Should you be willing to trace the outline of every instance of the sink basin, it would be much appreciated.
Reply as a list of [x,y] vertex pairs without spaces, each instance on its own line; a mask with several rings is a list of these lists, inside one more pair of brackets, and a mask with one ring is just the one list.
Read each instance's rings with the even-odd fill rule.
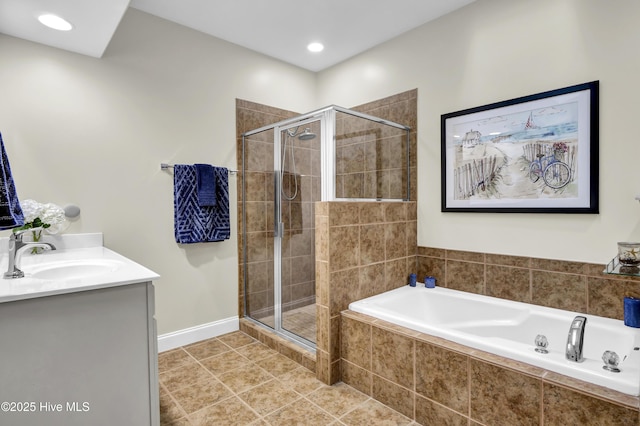
[[115,271],[124,264],[120,261],[108,259],[82,259],[78,260],[61,261],[30,267],[32,268],[24,269],[25,273],[34,278],[46,280],[63,280],[70,279],[85,278],[108,273]]

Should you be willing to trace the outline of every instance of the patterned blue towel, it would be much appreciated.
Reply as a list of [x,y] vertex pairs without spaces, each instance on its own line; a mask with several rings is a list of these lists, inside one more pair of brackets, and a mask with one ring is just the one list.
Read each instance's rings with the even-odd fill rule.
[[0,223],[0,230],[8,229],[18,227],[24,225],[24,219],[23,212],[21,208],[12,176],[9,161],[3,143],[1,133],[0,136]]
[[230,238],[229,202],[228,189],[228,169],[221,167],[214,167],[216,183],[216,206],[200,206],[198,201],[197,188],[197,174],[195,165],[175,165],[174,167],[174,229],[176,242],[183,244],[203,242],[223,241]]
[[216,206],[216,180],[215,169],[213,166],[206,164],[195,164],[197,180],[197,195],[199,206]]

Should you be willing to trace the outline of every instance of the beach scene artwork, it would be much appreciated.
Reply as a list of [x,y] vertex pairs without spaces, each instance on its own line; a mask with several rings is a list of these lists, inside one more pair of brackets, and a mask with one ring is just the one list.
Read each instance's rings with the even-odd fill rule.
[[473,115],[467,116],[468,121],[458,120],[447,130],[447,149],[452,175],[452,200],[500,200],[569,199],[578,197],[578,153],[579,105],[577,101],[536,108],[524,109],[499,115],[500,110],[494,110],[492,114],[484,114],[479,118]]

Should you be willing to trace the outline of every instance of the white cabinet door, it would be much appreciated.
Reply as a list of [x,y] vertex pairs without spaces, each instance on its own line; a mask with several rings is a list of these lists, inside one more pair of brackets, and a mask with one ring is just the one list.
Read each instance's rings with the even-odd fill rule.
[[0,404],[0,424],[23,425],[158,425],[157,349],[153,315],[153,285],[147,282],[142,283],[4,303],[0,304]]

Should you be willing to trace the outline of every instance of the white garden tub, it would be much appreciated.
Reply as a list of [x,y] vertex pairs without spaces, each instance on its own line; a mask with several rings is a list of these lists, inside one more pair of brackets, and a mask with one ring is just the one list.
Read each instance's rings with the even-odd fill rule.
[[[429,289],[420,284],[416,287],[407,286],[365,299],[351,303],[348,309],[387,321],[404,327],[519,361],[635,396],[640,395],[640,329],[625,326],[622,321],[484,296],[438,287]],[[567,360],[565,356],[568,332],[573,319],[578,315],[586,317],[583,352],[585,360],[579,363]],[[616,352],[620,356],[619,374],[603,369],[602,355],[607,350]],[[540,334],[548,339],[547,355],[536,352],[535,338]]]

